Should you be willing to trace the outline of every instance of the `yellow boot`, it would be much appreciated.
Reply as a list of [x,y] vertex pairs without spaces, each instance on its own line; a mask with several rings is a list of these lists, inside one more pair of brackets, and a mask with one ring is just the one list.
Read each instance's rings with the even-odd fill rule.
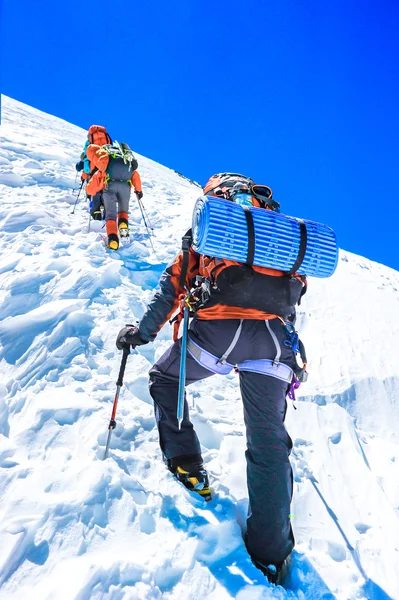
[[119,228],[119,233],[121,237],[128,237],[129,235],[129,231],[128,224],[124,221],[120,221],[118,226]]
[[112,250],[118,250],[119,246],[119,240],[117,235],[112,233],[108,235],[108,248]]

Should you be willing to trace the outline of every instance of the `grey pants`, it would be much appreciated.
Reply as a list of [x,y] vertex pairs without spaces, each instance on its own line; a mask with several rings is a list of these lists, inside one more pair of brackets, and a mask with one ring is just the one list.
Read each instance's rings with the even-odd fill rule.
[[[292,442],[284,426],[286,403],[287,382],[265,374],[243,370],[239,374],[247,441],[246,459],[247,465],[247,481],[250,507],[247,522],[247,546],[251,555],[266,564],[282,562],[295,546],[289,518],[293,484],[289,458]],[[176,415],[178,393],[181,340],[177,340],[150,370],[150,391],[154,404],[162,452],[167,459],[185,455],[201,455],[200,443],[189,418],[188,404],[185,400],[183,422],[179,431]],[[232,366],[250,360],[269,359],[274,360],[279,353],[279,362],[293,368],[295,360],[292,350],[284,345],[286,334],[279,320],[275,319],[266,325],[264,321],[247,320],[243,322],[238,340],[227,359]],[[229,347],[237,331],[240,321],[235,320],[202,321],[194,318],[190,327],[189,338],[201,348],[220,358]],[[186,385],[212,376],[213,372],[203,366],[187,352]]]
[[106,221],[111,220],[117,220],[117,213],[123,212],[128,213],[131,190],[131,185],[127,182],[109,181],[107,188],[103,190],[102,195],[105,212]]

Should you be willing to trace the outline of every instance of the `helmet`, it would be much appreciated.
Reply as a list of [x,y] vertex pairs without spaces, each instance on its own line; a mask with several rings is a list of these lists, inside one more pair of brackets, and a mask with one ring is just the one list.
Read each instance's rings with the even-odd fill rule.
[[209,179],[204,188],[204,194],[221,197],[243,205],[251,205],[275,211],[280,213],[280,204],[272,198],[272,189],[265,185],[258,185],[250,178],[240,174],[234,173],[221,173],[214,175]]
[[211,195],[223,197],[228,197],[228,191],[238,182],[246,183],[249,186],[255,182],[250,178],[240,174],[232,173],[221,173],[214,175],[209,179],[204,188],[204,195]]

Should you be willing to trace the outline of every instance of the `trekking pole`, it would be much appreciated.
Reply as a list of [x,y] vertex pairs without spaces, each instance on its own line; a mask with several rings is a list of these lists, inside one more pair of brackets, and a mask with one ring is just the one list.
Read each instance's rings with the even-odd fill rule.
[[143,202],[141,201],[143,200],[139,200],[137,201],[141,204],[143,213],[145,215],[148,222],[149,227],[152,232],[154,231],[154,229],[149,218],[148,214],[146,210]]
[[84,184],[84,180],[82,180],[77,196],[73,210],[71,214],[74,214],[76,206],[78,202],[80,194]]
[[106,446],[103,460],[107,459],[113,428],[114,430],[116,426],[116,422],[115,420],[118,401],[120,390],[123,384],[123,379],[126,366],[127,359],[130,353],[130,348],[125,348],[123,351],[123,355],[120,367],[118,378],[116,385],[117,386],[115,395],[111,417],[110,422],[108,428],[108,434]]
[[89,218],[88,229],[88,233],[90,232],[91,222],[92,203],[92,197],[90,197],[89,206]]
[[179,385],[178,396],[177,413],[178,427],[180,431],[181,425],[183,419],[184,407],[185,386],[186,378],[186,368],[187,346],[188,331],[190,311],[190,308],[186,303],[184,307],[183,320],[183,332],[181,346],[180,368],[179,377]]
[[147,232],[148,237],[152,248],[155,255],[157,258],[157,255],[153,244],[152,239],[148,225],[145,217],[142,203],[141,203],[139,199],[138,202],[141,212],[142,216]]
[[[147,213],[146,213],[144,205],[141,200],[137,198],[138,202],[141,212],[145,225],[148,231],[150,230],[153,231],[153,227],[148,225],[147,220],[149,221]],[[146,220],[146,216],[147,214],[147,218]]]

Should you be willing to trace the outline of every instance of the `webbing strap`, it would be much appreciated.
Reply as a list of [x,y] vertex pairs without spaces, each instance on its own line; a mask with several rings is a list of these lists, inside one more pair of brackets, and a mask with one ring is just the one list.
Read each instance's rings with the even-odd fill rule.
[[278,339],[276,335],[271,328],[269,321],[270,320],[265,320],[265,323],[275,345],[276,350],[276,354],[275,358],[273,362],[273,365],[277,366],[280,360],[281,356],[281,347],[279,343]]
[[246,263],[248,267],[252,267],[254,259],[255,249],[255,229],[254,225],[253,216],[250,210],[250,206],[243,206],[244,211],[246,219],[248,236],[247,262]]
[[253,373],[257,373],[273,377],[284,381],[288,384],[292,382],[293,370],[289,366],[284,363],[278,363],[276,366],[273,361],[268,359],[257,359],[253,360],[247,360],[237,365],[239,371],[248,371]]
[[307,230],[304,221],[298,219],[299,224],[300,228],[300,244],[296,261],[292,267],[286,274],[290,275],[297,272],[303,261],[305,255],[307,243]]
[[209,352],[203,349],[194,342],[188,337],[187,349],[189,353],[196,361],[199,364],[208,370],[214,373],[227,375],[234,369],[234,365],[228,363],[220,364],[218,358],[213,355]]
[[243,324],[243,320],[242,318],[231,343],[220,359],[218,359],[217,364],[225,364],[227,363],[227,359],[233,350],[236,346],[241,333],[242,328]]
[[300,356],[302,361],[304,364],[307,363],[307,357],[305,349],[303,342],[299,339],[298,341],[299,345]]

